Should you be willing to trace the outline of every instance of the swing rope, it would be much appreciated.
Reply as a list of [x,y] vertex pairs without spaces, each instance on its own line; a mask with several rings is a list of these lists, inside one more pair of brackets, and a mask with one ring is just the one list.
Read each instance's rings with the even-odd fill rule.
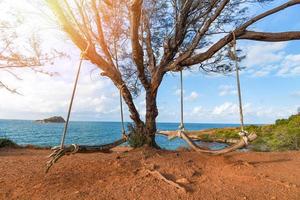
[[183,73],[181,69],[180,72],[180,101],[181,111],[181,115],[179,129],[180,131],[184,131],[185,127],[184,129],[184,103],[183,94],[184,96],[183,92],[184,94],[183,87]]
[[[121,85],[123,86],[119,88],[119,99],[120,109],[121,125],[122,136],[125,137],[126,137],[125,125],[124,118],[123,105],[122,90],[124,85]],[[114,39],[114,43],[115,59],[116,65],[118,70],[119,70],[118,55],[116,47],[116,42]]]
[[[120,110],[121,126],[121,130],[123,138],[125,138],[127,137],[125,129],[124,115],[123,106],[123,101],[122,92],[123,88],[125,85],[125,83],[123,83],[121,87],[117,89],[119,89],[119,98]],[[115,63],[118,70],[120,71],[119,65],[119,61],[117,48],[117,44],[115,35],[113,35],[113,43],[115,58]],[[116,9],[114,5],[113,7],[113,12],[114,24],[116,25],[117,20],[116,19]]]
[[241,87],[239,71],[240,70],[238,62],[237,52],[236,45],[236,37],[234,32],[232,32],[233,37],[233,41],[232,43],[234,58],[235,64],[236,76],[236,80],[238,95],[239,106],[240,122],[241,131],[242,133],[245,132],[244,129],[244,122],[243,107],[242,100]]
[[64,147],[65,140],[68,128],[71,112],[75,95],[78,83],[80,73],[82,64],[84,57],[88,50],[90,45],[90,43],[88,43],[86,49],[82,52],[81,52],[79,65],[78,68],[75,81],[73,88],[72,94],[69,106],[68,111],[67,117],[63,132],[61,140],[60,148],[63,149]]
[[239,105],[240,123],[240,130],[239,134],[241,138],[239,142],[234,145],[221,150],[214,150],[204,149],[200,147],[186,135],[186,132],[184,126],[184,108],[184,99],[183,94],[184,96],[183,85],[183,74],[181,69],[180,71],[180,93],[181,119],[179,129],[177,132],[177,136],[185,140],[195,151],[204,153],[221,154],[227,153],[243,147],[248,145],[249,141],[252,141],[256,139],[257,135],[253,133],[249,135],[247,131],[244,130],[244,118],[243,111],[242,98],[241,87],[239,70],[240,70],[238,61],[236,45],[236,37],[234,32],[232,32],[233,38],[232,44],[233,52],[232,51],[235,63],[236,75],[236,79],[238,94]]

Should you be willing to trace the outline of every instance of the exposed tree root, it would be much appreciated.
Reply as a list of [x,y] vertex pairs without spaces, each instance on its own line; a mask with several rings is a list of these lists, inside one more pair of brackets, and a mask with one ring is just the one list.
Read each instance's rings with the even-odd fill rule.
[[172,186],[173,186],[179,190],[185,193],[186,193],[186,189],[185,188],[181,186],[177,183],[168,179],[159,172],[155,170],[152,171],[148,169],[144,170],[146,171],[146,173],[151,175],[158,179],[163,181]]

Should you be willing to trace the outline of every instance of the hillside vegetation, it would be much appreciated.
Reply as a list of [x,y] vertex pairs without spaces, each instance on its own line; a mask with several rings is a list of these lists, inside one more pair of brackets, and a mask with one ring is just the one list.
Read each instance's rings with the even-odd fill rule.
[[[256,151],[275,151],[296,150],[300,150],[300,114],[296,115],[292,115],[287,119],[280,119],[276,120],[275,124],[269,125],[258,126],[252,125],[245,128],[249,133],[252,132],[256,133],[259,137],[253,142],[252,142],[249,148]],[[238,133],[240,128],[225,128],[223,129],[211,129],[207,134],[203,134],[199,135],[200,138],[209,141],[220,139],[238,139],[239,137]]]

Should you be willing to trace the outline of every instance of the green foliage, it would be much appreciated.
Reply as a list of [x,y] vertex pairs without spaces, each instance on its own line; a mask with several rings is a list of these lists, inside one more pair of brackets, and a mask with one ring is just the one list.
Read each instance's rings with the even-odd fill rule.
[[288,121],[287,119],[278,119],[277,121],[276,119],[275,125],[285,125],[289,122]]
[[0,148],[9,147],[17,147],[17,144],[10,140],[5,138],[0,138]]
[[226,129],[217,129],[216,132],[216,138],[221,138],[228,139],[235,138],[239,138],[239,133],[238,135],[239,130],[237,129],[238,130]]
[[148,139],[144,133],[144,131],[135,126],[131,124],[129,124],[128,127],[129,136],[128,143],[131,147],[136,148],[144,146],[146,144],[147,144]]
[[255,132],[259,137],[252,143],[252,148],[257,151],[277,151],[296,150],[300,150],[300,115],[294,115],[286,119],[276,120],[275,124],[273,125],[264,126],[258,127],[251,132]]
[[[269,125],[263,125],[261,126],[251,125],[244,128],[250,133],[256,133],[258,137],[256,140],[251,143],[250,148],[255,151],[263,151],[261,152],[276,151],[300,150],[300,114],[296,115],[292,115],[287,119],[280,119],[276,120],[275,124]],[[222,129],[216,129],[210,130],[214,133],[210,134],[206,134],[201,137],[201,139],[205,139],[207,141],[211,141],[211,139],[234,139],[239,138],[239,128],[224,128]]]

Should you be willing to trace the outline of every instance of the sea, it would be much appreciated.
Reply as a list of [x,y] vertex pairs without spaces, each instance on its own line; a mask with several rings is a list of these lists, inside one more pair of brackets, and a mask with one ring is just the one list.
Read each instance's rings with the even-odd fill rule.
[[[61,136],[63,131],[64,125],[63,123],[51,123],[43,124],[28,120],[0,120],[0,138],[8,138],[20,145],[34,145],[43,147],[56,146],[60,144]],[[97,145],[109,143],[121,138],[121,127],[120,122],[85,122],[70,121],[65,143],[66,144],[74,144]],[[180,147],[189,147],[184,140],[177,138],[173,140],[169,141],[167,136],[157,135],[156,140],[157,144],[162,148],[170,150],[175,150]],[[195,123],[187,123],[184,127],[188,130],[200,130],[213,128],[234,127],[240,126],[237,124],[217,124]],[[158,130],[177,130],[178,126],[178,123],[157,123]],[[211,149],[221,149],[227,146],[224,143],[212,143],[198,142],[199,144],[210,148]]]

